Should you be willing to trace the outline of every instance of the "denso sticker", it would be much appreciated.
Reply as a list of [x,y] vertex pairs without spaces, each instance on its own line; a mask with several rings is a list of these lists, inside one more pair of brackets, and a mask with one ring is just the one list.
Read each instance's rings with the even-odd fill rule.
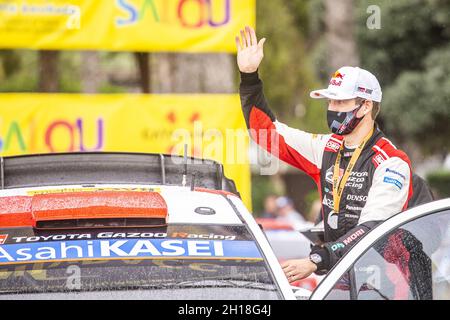
[[348,194],[346,199],[348,200],[355,201],[363,201],[363,202],[367,201],[368,196],[366,195],[358,195]]
[[60,241],[41,243],[26,243],[2,245],[0,248],[0,264],[9,263],[23,263],[41,261],[55,261],[92,259],[143,258],[169,257],[212,258],[235,258],[239,259],[252,258],[262,258],[254,242],[248,241],[193,240],[175,239],[121,239],[119,240],[94,240]]

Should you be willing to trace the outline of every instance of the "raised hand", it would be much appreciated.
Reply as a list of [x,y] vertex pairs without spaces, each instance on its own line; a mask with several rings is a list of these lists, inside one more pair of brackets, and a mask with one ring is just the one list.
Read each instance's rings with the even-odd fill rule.
[[258,44],[255,31],[250,27],[246,25],[245,30],[240,30],[241,40],[238,35],[235,37],[238,52],[237,55],[237,61],[240,72],[249,73],[255,72],[258,68],[262,60],[263,56],[263,46],[266,39],[265,38],[261,39]]

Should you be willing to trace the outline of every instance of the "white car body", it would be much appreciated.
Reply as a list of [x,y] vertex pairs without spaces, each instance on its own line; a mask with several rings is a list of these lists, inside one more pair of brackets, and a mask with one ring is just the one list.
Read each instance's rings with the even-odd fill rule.
[[[296,298],[269,243],[263,232],[256,222],[239,197],[231,193],[224,191],[202,189],[202,190],[192,189],[189,187],[166,185],[106,184],[87,185],[89,186],[77,185],[51,186],[24,188],[13,188],[0,190],[0,197],[21,196],[25,196],[37,193],[56,193],[88,190],[90,191],[98,189],[116,190],[133,189],[148,189],[157,190],[162,196],[167,204],[168,214],[168,224],[176,223],[179,224],[209,224],[232,225],[246,225],[251,233],[254,237],[269,268],[275,280],[283,299],[291,300],[295,300]],[[208,207],[214,210],[216,214],[208,215],[197,214],[194,210],[199,207]]]
[[388,233],[405,224],[418,218],[437,212],[450,209],[450,198],[447,198],[418,206],[406,211],[400,213],[387,220],[375,228],[356,244],[329,272],[312,293],[305,290],[296,293],[298,299],[307,300],[307,299],[316,300],[321,300],[325,299],[330,291],[353,264],[378,240]]

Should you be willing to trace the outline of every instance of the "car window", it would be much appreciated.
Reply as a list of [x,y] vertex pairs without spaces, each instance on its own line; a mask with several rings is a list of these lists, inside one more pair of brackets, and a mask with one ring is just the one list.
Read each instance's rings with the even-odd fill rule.
[[107,229],[91,231],[66,232],[56,231],[38,232],[31,228],[0,230],[3,236],[0,246],[0,299],[11,298],[25,298],[43,294],[58,297],[64,294],[83,293],[100,295],[106,292],[121,295],[125,292],[134,298],[145,297],[151,299],[279,299],[281,295],[263,255],[246,226],[200,225],[170,225],[165,228],[137,229]]
[[445,211],[428,215],[407,223],[380,238],[369,250],[365,252],[337,282],[326,298],[327,299],[392,300],[390,299],[407,300],[450,299],[450,211]]

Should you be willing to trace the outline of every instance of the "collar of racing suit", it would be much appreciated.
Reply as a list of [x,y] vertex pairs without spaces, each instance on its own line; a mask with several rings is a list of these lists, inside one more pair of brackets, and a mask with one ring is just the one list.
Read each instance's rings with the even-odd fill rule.
[[[375,122],[374,126],[374,130],[372,135],[365,145],[364,144],[363,152],[367,150],[367,149],[371,149],[382,136],[384,136],[383,132],[379,129],[379,125]],[[341,140],[341,143],[344,143],[344,147],[342,151],[342,155],[346,158],[351,157],[355,148],[347,147],[346,148],[345,143],[343,140],[343,136],[333,134],[333,137],[339,140]]]

